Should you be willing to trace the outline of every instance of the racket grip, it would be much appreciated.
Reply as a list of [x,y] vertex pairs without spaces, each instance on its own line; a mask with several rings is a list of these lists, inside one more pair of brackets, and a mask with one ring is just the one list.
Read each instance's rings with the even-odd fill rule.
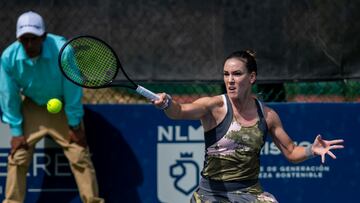
[[138,86],[136,89],[136,92],[147,98],[151,100],[155,100],[159,99],[159,96],[153,92],[139,85]]

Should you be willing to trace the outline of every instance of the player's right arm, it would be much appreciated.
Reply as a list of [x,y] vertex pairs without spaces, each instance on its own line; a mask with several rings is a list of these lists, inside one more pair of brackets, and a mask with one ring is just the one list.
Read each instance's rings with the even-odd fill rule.
[[202,118],[211,112],[211,97],[204,97],[198,99],[191,103],[187,103],[181,104],[173,100],[170,104],[169,102],[169,108],[165,109],[165,113],[169,118],[176,119],[181,119],[198,120]]
[[200,120],[205,130],[210,129],[218,124],[223,118],[224,103],[221,96],[205,97],[200,98],[190,103],[180,103],[174,100],[168,98],[168,96],[164,93],[160,93],[162,94],[158,94],[160,98],[157,100],[153,101],[154,105],[159,108],[163,108],[168,101],[168,106],[164,110],[165,113],[169,118],[174,119],[197,120]]

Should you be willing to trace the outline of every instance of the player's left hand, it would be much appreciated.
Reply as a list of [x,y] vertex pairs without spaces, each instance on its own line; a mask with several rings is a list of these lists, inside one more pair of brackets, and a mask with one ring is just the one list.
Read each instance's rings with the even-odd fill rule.
[[323,140],[320,134],[315,139],[313,144],[312,147],[312,152],[316,155],[320,155],[321,157],[321,162],[324,163],[325,163],[325,155],[327,154],[334,159],[336,159],[336,156],[330,151],[334,149],[340,149],[345,147],[341,144],[345,141],[343,139],[329,140]]
[[70,129],[69,134],[70,139],[70,143],[75,143],[85,148],[87,148],[88,145],[87,144],[84,128],[83,130],[83,127],[81,127],[77,129]]

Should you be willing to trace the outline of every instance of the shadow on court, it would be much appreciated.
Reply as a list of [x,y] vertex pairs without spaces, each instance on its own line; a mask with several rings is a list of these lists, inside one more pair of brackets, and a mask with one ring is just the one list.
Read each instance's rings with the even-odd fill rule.
[[124,202],[141,203],[137,188],[143,181],[143,176],[141,168],[132,150],[123,138],[122,133],[115,128],[101,115],[90,109],[86,108],[85,118],[86,130],[88,138],[88,143],[93,154],[92,159],[96,169],[99,185],[101,198],[103,197],[107,203],[115,203]]
[[[132,150],[123,138],[122,133],[115,128],[101,115],[91,109],[85,108],[85,115],[84,119],[87,138],[96,172],[99,186],[100,196],[105,199],[105,203],[114,203],[125,202],[140,203],[141,201],[136,188],[143,182],[143,176],[141,168]],[[51,192],[42,192],[36,202],[39,203],[49,203],[50,200],[53,203],[81,203],[79,196],[78,191],[57,193]],[[77,189],[74,178],[72,175],[64,178],[54,177],[57,180],[53,180],[51,177],[45,176],[42,183],[42,188],[56,188],[56,185],[66,185],[68,188]],[[51,154],[53,149],[45,149],[45,152]],[[67,161],[65,157],[62,157],[62,163]],[[67,165],[67,172],[70,173],[70,169]]]
[[[37,200],[33,199],[32,196],[33,196],[32,192],[28,191],[26,198],[26,203],[49,203],[49,201],[53,203],[81,203],[78,193],[76,184],[67,160],[61,148],[50,148],[45,146],[54,145],[52,140],[46,139],[45,138],[44,143],[45,147],[43,153],[50,157],[51,162],[47,169],[52,175],[50,176],[42,174],[42,179],[41,186],[38,188],[44,191],[39,193]],[[55,163],[58,165],[56,170],[57,176],[55,176]],[[45,158],[44,163],[49,163]],[[57,156],[57,161],[55,160],[55,156]],[[61,163],[61,167],[58,163]],[[28,188],[32,188],[30,185]],[[78,199],[78,201],[75,200]]]

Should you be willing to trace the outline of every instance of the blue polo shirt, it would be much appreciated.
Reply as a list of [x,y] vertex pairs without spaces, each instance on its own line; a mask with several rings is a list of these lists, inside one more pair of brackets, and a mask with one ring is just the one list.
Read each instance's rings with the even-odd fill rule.
[[61,47],[66,41],[63,37],[52,34],[48,34],[43,43],[42,54],[34,59],[28,57],[21,43],[17,41],[13,43],[5,49],[1,57],[0,76],[0,106],[3,113],[2,120],[10,125],[11,135],[16,136],[23,135],[23,131],[22,127],[23,117],[21,111],[21,94],[32,99],[36,104],[45,106],[48,100],[52,98],[58,98],[64,102],[64,108],[68,121],[69,125],[74,126],[79,124],[84,114],[83,107],[81,102],[82,96],[82,88],[75,85],[66,79],[62,74],[58,64],[58,54]]

